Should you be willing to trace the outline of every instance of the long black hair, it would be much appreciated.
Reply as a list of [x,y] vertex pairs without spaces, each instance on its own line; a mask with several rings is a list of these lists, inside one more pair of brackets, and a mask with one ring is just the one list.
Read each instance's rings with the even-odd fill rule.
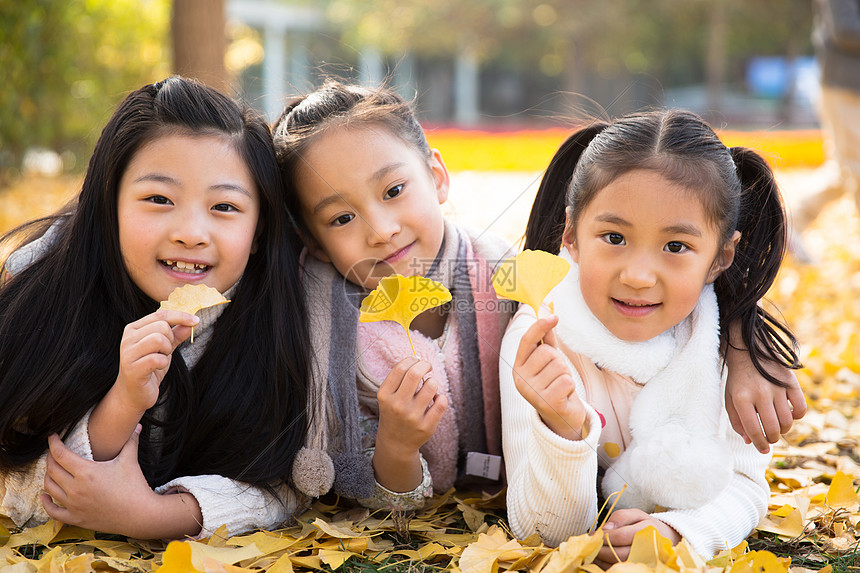
[[725,344],[738,344],[729,339],[729,325],[739,323],[743,344],[758,372],[774,384],[784,386],[781,381],[765,370],[762,360],[771,360],[790,368],[799,368],[796,339],[786,325],[758,304],[774,282],[785,252],[786,214],[772,170],[761,156],[746,148],[726,148],[714,131],[698,115],[680,110],[664,110],[634,114],[608,122],[596,122],[577,131],[564,142],[554,156],[540,184],[527,225],[524,248],[559,253],[564,232],[566,207],[572,209],[573,224],[598,192],[620,176],[635,169],[651,169],[698,194],[725,244],[737,229],[741,234],[732,265],[718,276],[714,284],[719,306],[722,338]]
[[122,260],[118,236],[117,195],[121,177],[138,149],[166,134],[216,135],[230,142],[253,176],[261,203],[257,250],[251,254],[231,301],[216,323],[210,341],[193,369],[188,369],[177,351],[161,386],[158,402],[144,417],[138,458],[149,484],[155,486],[184,475],[217,474],[268,488],[285,482],[307,432],[306,400],[310,369],[306,310],[298,286],[299,240],[290,223],[282,195],[282,185],[269,129],[261,115],[216,91],[188,79],[174,77],[134,90],[118,107],[103,130],[91,158],[76,205],[51,219],[58,230],[46,253],[0,287],[0,470],[22,469],[46,451],[48,435],[67,431],[104,397],[116,379],[119,366],[119,346],[124,326],[157,309],[159,303],[146,296],[131,280]]

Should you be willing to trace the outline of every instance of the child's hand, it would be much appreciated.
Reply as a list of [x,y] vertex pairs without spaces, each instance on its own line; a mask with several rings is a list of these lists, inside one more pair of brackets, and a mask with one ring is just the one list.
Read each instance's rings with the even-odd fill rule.
[[654,526],[660,534],[671,540],[673,545],[681,541],[681,536],[675,529],[651,515],[639,509],[624,509],[613,512],[603,527],[605,538],[604,546],[600,549],[595,562],[604,569],[613,563],[626,560],[629,555],[633,539],[637,532],[649,526]]
[[728,372],[725,394],[726,409],[733,428],[748,443],[753,443],[761,453],[769,453],[769,443],[776,443],[781,435],[791,428],[793,421],[802,418],[806,412],[806,402],[798,381],[793,371],[771,361],[764,361],[763,365],[770,373],[789,386],[785,388],[775,385],[759,374],[746,351],[729,347],[726,353]]
[[556,434],[570,440],[582,440],[582,427],[586,417],[586,411],[582,402],[575,392],[575,384],[563,355],[556,347],[557,343],[553,329],[559,321],[557,316],[540,319],[529,328],[521,339],[513,368],[513,376],[517,390],[538,412],[545,424]]
[[156,494],[149,486],[138,463],[138,446],[139,432],[136,430],[115,459],[105,462],[92,462],[77,455],[66,447],[57,435],[49,436],[49,451],[44,485],[46,493],[40,497],[49,516],[62,522],[90,529],[145,539],[199,534],[202,517],[199,506],[193,496],[186,494],[180,506],[176,497]]
[[190,336],[192,329],[200,320],[195,316],[184,312],[169,310],[160,310],[126,326],[120,345],[120,360],[119,373],[114,384],[93,411],[89,419],[88,429],[93,457],[98,462],[114,458],[129,438],[146,410],[153,406],[158,399],[160,384],[170,365],[173,352],[179,344]]
[[411,357],[402,360],[392,369],[379,388],[377,395],[379,406],[379,422],[373,463],[377,480],[380,484],[394,491],[410,491],[421,483],[421,470],[418,451],[431,437],[448,405],[447,397],[443,394],[437,394],[438,383],[432,378],[426,378],[432,368],[428,362]]
[[119,372],[114,388],[122,402],[130,409],[143,413],[155,404],[158,398],[160,384],[170,365],[173,351],[191,335],[192,329],[200,320],[196,316],[178,311],[160,310],[126,326],[120,345],[120,361]]

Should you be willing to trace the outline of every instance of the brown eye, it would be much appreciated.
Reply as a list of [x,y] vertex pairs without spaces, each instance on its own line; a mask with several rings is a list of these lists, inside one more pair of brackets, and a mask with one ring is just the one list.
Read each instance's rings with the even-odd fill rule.
[[398,196],[402,193],[403,188],[403,184],[398,184],[391,188],[386,191],[385,196],[386,199],[394,198]]
[[605,236],[606,241],[613,245],[624,245],[624,238],[622,234],[616,233],[607,233]]
[[345,214],[338,217],[334,220],[332,224],[336,226],[342,226],[350,222],[355,216],[351,214]]

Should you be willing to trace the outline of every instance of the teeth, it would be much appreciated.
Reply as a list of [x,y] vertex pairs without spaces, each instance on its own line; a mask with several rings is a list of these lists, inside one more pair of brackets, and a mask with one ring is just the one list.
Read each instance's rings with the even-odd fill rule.
[[196,274],[199,274],[208,269],[208,265],[200,265],[181,261],[163,260],[164,264],[174,270]]

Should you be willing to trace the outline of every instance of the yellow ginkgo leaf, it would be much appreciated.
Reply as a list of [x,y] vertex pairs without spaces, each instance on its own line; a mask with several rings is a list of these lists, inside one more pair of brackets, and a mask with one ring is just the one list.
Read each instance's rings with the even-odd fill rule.
[[829,507],[834,508],[853,508],[858,502],[858,495],[853,484],[854,479],[853,476],[848,475],[841,471],[837,471],[833,478],[826,494],[825,498]]
[[193,314],[204,308],[230,302],[218,290],[202,284],[188,284],[175,288],[169,295],[167,300],[160,303],[160,309],[177,310]]
[[516,257],[503,261],[492,277],[493,286],[498,296],[527,304],[532,307],[537,315],[544,299],[551,290],[565,277],[570,267],[569,263],[560,257],[544,251],[525,250]]
[[634,563],[640,563],[648,566],[655,569],[659,563],[667,563],[672,554],[672,542],[661,534],[654,526],[648,526],[635,533],[630,549],[627,561]]
[[394,274],[380,280],[378,286],[361,302],[359,322],[371,322],[389,320],[396,322],[402,326],[405,330],[414,354],[415,352],[409,332],[409,326],[414,318],[423,312],[441,305],[451,300],[452,296],[449,290],[440,283],[417,275],[406,277],[399,274]]
[[[180,287],[176,287],[170,294],[167,300],[160,303],[159,309],[177,310],[191,314],[195,314],[201,309],[230,302],[217,289],[201,284],[186,284]],[[191,341],[193,343],[194,332],[192,328]]]
[[164,552],[162,564],[156,571],[156,573],[186,573],[199,572],[192,563],[192,548],[188,543],[180,541],[171,541]]

